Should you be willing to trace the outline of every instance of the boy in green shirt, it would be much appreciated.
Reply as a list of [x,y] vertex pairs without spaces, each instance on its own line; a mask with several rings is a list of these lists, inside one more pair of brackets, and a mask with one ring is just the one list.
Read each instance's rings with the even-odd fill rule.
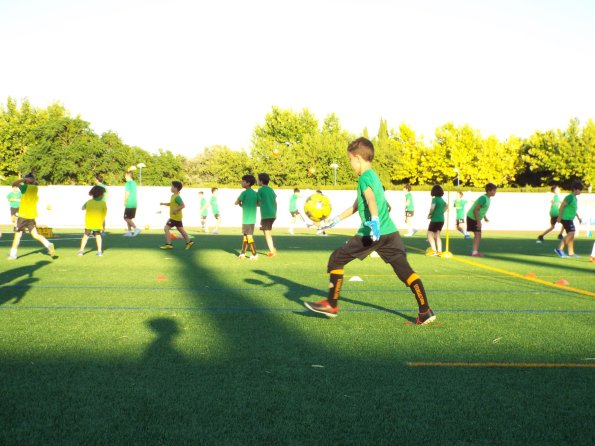
[[264,233],[266,242],[269,250],[267,256],[272,257],[277,254],[272,237],[272,227],[276,217],[277,208],[276,195],[273,189],[268,186],[270,179],[269,175],[266,173],[260,173],[258,176],[259,185],[260,187],[257,193],[257,204],[260,208],[261,220],[261,229]]
[[[567,235],[562,239],[558,248],[554,250],[558,256],[564,258],[568,257],[573,258],[578,258],[579,256],[574,253],[574,242],[575,232],[574,219],[578,218],[579,223],[583,223],[577,212],[578,204],[577,196],[582,192],[583,186],[581,182],[574,182],[571,186],[571,194],[567,195],[560,206],[557,222],[561,222]],[[564,248],[566,244],[568,247],[568,255],[565,255]]]
[[185,206],[184,202],[179,194],[183,186],[180,181],[172,181],[171,191],[172,195],[169,202],[163,202],[159,205],[165,206],[169,206],[170,210],[170,217],[164,226],[165,240],[165,244],[159,248],[166,250],[174,248],[171,242],[171,228],[177,228],[178,232],[182,235],[186,243],[185,249],[187,250],[191,248],[195,242],[191,241],[183,226],[182,217],[182,211]]
[[488,183],[485,187],[486,193],[478,198],[467,213],[467,231],[474,232],[473,246],[471,256],[478,257],[483,257],[483,254],[478,251],[481,239],[482,220],[489,222],[486,213],[489,208],[492,197],[496,195],[497,187],[494,183]]
[[463,199],[463,191],[457,191],[458,197],[454,201],[454,207],[456,211],[456,229],[463,234],[466,239],[470,238],[469,233],[461,226],[465,221],[465,208],[467,201]]
[[408,184],[404,186],[404,190],[406,193],[405,198],[406,202],[405,215],[405,222],[408,229],[407,238],[412,236],[418,231],[412,227],[414,214],[414,204],[413,197],[411,193],[411,186],[412,185]]
[[218,189],[217,187],[213,187],[211,190],[212,195],[211,196],[209,204],[210,204],[211,210],[214,216],[215,220],[215,228],[212,233],[215,234],[219,234],[220,214],[217,197]]
[[24,178],[16,181],[12,184],[13,188],[18,187],[22,195],[18,215],[16,230],[10,252],[8,256],[8,260],[16,260],[18,247],[24,231],[27,230],[33,238],[39,242],[48,249],[49,255],[54,259],[55,253],[54,245],[41,235],[37,231],[35,218],[37,217],[38,187],[37,182],[33,173],[28,173]]
[[295,188],[289,202],[289,210],[292,220],[288,232],[293,235],[294,231],[295,224],[298,217],[309,227],[304,218],[299,211],[297,203],[299,197],[300,192],[300,188]]
[[358,182],[357,197],[353,205],[332,220],[328,228],[336,226],[340,221],[358,212],[362,222],[357,234],[344,245],[333,252],[328,261],[327,271],[330,275],[328,298],[318,302],[306,302],[305,306],[312,311],[331,317],[338,316],[338,301],[344,275],[344,266],[356,258],[362,260],[375,251],[387,263],[391,265],[398,278],[410,288],[416,299],[419,311],[416,324],[423,325],[433,322],[436,318],[428,303],[426,292],[420,278],[412,269],[407,260],[405,248],[399,236],[397,228],[389,216],[388,207],[381,181],[373,169],[374,146],[367,138],[358,138],[349,145],[347,151],[351,166],[359,178]]
[[[552,186],[551,191],[554,195],[550,201],[550,209],[549,213],[550,217],[550,227],[538,236],[536,243],[542,243],[544,240],[544,236],[554,229],[556,224],[558,223],[559,209],[561,204],[559,196],[560,190],[559,186]],[[563,226],[557,239],[563,240],[563,235],[564,229]]]
[[204,196],[204,192],[200,191],[199,190],[198,196],[199,194],[200,216],[201,226],[204,233],[208,232],[207,220],[208,212],[208,205],[205,197]]
[[138,235],[141,231],[135,224],[133,220],[136,216],[137,204],[137,185],[133,178],[133,173],[129,170],[125,175],[125,196],[124,203],[125,207],[124,218],[127,224],[127,232],[124,233],[124,236],[134,237]]
[[9,201],[10,207],[11,217],[12,223],[14,227],[16,233],[17,221],[17,216],[20,204],[22,194],[18,186],[13,186],[11,191],[7,196],[7,200]]
[[444,215],[446,207],[446,203],[443,198],[444,192],[440,185],[434,185],[431,191],[432,200],[428,218],[430,222],[428,229],[428,242],[430,243],[430,247],[426,252],[426,256],[440,256],[442,253],[442,243],[440,234],[444,224]]
[[242,207],[242,225],[243,239],[241,251],[239,258],[240,260],[244,260],[247,247],[250,247],[252,255],[249,259],[254,261],[258,258],[253,237],[256,220],[257,202],[257,192],[252,189],[252,187],[256,182],[254,175],[244,175],[242,178],[241,185],[244,189],[235,202],[235,205]]

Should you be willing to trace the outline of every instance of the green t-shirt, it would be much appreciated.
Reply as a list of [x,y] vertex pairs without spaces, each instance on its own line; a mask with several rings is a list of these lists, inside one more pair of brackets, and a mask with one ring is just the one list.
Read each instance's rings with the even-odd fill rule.
[[398,230],[389,215],[388,208],[382,184],[377,174],[371,169],[367,169],[359,178],[357,192],[357,201],[358,211],[362,224],[357,233],[360,236],[370,236],[371,230],[365,223],[371,220],[371,216],[368,205],[364,195],[365,191],[370,188],[374,194],[375,199],[378,210],[378,214],[380,225],[380,235],[385,235],[393,233]]
[[467,217],[475,221],[474,209],[479,205],[481,206],[479,213],[479,220],[483,220],[489,208],[490,204],[490,198],[486,195],[482,195],[476,200],[467,213]]
[[559,210],[561,203],[559,196],[555,194],[552,200],[551,206],[550,209],[550,217],[558,217],[559,215]]
[[433,197],[432,201],[432,205],[436,205],[435,206],[431,216],[431,222],[445,222],[444,216],[446,205],[446,203],[442,197]]
[[202,197],[200,200],[200,209],[201,217],[207,217],[208,215],[208,211],[206,198]]
[[130,180],[125,183],[125,193],[129,193],[125,203],[125,208],[137,208],[137,186],[134,180]]
[[563,210],[562,215],[562,220],[572,220],[576,217],[578,205],[578,201],[576,196],[571,193],[565,197],[564,201],[566,204]]
[[213,195],[210,199],[210,206],[213,214],[215,215],[219,214],[219,210],[217,197]]
[[262,185],[259,189],[257,193],[258,198],[258,202],[260,206],[261,219],[276,218],[277,205],[276,202],[276,195],[273,189],[266,185]]
[[295,193],[290,197],[289,206],[289,211],[292,212],[297,212],[298,210],[297,206],[298,194],[295,194]]
[[467,201],[462,198],[458,198],[454,200],[454,207],[456,211],[456,218],[457,220],[461,220],[465,219],[465,211],[464,211]]
[[257,192],[250,188],[248,188],[241,192],[238,198],[242,205],[242,224],[256,224],[257,202]]
[[405,197],[406,199],[406,211],[414,211],[414,205],[413,198],[411,192],[407,192]]
[[11,208],[19,208],[22,194],[20,191],[11,191],[7,196]]
[[105,191],[102,197],[101,201],[102,201],[106,202],[107,194],[107,189],[106,185],[100,182],[96,185],[102,187]]

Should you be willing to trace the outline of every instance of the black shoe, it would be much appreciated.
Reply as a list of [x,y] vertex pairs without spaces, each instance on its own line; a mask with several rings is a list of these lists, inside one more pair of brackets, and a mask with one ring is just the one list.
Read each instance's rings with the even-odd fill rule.
[[544,237],[541,235],[539,235],[537,240],[536,243],[542,243],[544,241]]
[[564,236],[561,234],[559,234],[558,237],[559,240],[563,240]]
[[417,325],[426,325],[431,323],[435,321],[436,317],[434,313],[431,309],[429,309],[424,313],[418,313],[418,316],[416,322]]

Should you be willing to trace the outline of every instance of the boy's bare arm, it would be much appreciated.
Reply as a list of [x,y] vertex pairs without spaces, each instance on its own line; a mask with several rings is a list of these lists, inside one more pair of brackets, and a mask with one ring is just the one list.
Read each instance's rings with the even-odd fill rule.
[[[369,210],[372,217],[377,216],[378,216],[378,209],[375,197],[373,192],[371,188],[369,186],[364,192],[364,196],[368,205]],[[355,208],[357,211],[357,201],[355,204]]]

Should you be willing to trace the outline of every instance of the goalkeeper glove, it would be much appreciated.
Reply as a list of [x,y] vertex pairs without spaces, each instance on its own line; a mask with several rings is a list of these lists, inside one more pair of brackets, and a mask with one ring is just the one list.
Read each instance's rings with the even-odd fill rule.
[[320,228],[320,231],[326,230],[334,227],[340,222],[340,218],[337,216],[331,220],[329,224]]
[[379,240],[380,236],[380,228],[379,217],[377,216],[373,216],[371,220],[372,221],[368,221],[364,224],[369,227],[370,227],[372,235],[372,240],[375,241]]

